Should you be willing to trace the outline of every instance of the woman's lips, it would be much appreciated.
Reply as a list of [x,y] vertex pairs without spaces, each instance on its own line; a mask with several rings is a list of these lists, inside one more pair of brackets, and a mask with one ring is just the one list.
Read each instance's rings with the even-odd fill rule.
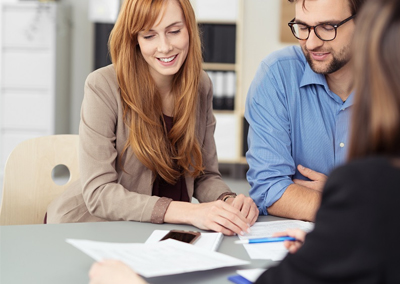
[[175,61],[178,55],[177,54],[169,57],[167,57],[157,58],[160,63],[165,66],[172,65]]

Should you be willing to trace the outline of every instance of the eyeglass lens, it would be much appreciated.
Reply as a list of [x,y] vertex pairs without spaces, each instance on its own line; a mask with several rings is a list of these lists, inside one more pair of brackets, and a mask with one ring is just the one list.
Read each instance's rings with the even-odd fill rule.
[[[331,40],[335,38],[336,34],[336,32],[334,26],[329,24],[323,24],[315,26],[314,31],[319,38],[323,40]],[[307,26],[302,24],[293,24],[292,26],[292,30],[295,36],[299,39],[307,39],[309,35],[311,29]]]

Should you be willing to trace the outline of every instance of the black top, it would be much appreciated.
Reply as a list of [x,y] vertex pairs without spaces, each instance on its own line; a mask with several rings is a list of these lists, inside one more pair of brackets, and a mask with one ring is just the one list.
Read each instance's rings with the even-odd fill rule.
[[[174,184],[170,184],[158,175],[157,176],[153,185],[152,195],[161,197],[165,197],[173,199],[175,201],[183,201],[190,202],[189,197],[187,192],[186,181],[184,175],[181,176],[178,181]],[[168,133],[172,129],[173,125],[173,117],[171,117],[164,115],[164,119]]]
[[400,165],[394,166],[391,160],[381,157],[371,157],[354,161],[333,171],[328,180],[323,192],[321,207],[317,213],[314,230],[307,235],[304,245],[294,254],[288,254],[278,266],[269,269],[260,276],[256,283],[302,283],[306,284],[321,283],[361,283],[365,284],[374,283],[400,283],[400,248],[399,244],[400,230]]

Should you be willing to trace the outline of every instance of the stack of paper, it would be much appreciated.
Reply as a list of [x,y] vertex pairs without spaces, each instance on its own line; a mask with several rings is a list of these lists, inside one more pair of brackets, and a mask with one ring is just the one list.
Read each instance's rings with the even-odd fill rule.
[[249,262],[235,258],[216,252],[202,249],[193,245],[170,239],[164,241],[149,244],[135,243],[126,244],[120,243],[110,243],[81,240],[67,239],[66,241],[96,260],[99,261],[106,259],[114,259],[119,260],[125,263],[142,276],[147,277],[152,277],[213,269],[217,268],[249,264]]

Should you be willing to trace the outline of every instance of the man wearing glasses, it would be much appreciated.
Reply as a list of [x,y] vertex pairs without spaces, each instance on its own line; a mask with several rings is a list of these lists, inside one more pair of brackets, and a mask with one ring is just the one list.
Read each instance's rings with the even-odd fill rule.
[[262,215],[270,214],[285,217],[313,221],[320,202],[323,187],[327,176],[332,169],[345,161],[350,114],[352,103],[353,74],[349,62],[351,58],[351,42],[355,25],[354,18],[365,0],[288,0],[295,3],[295,18],[287,24],[301,46],[291,46],[271,54],[261,62],[256,75],[250,87],[247,98],[245,116],[250,125],[248,137],[249,147],[246,157],[250,167],[246,177],[251,185],[250,196],[254,199]]

